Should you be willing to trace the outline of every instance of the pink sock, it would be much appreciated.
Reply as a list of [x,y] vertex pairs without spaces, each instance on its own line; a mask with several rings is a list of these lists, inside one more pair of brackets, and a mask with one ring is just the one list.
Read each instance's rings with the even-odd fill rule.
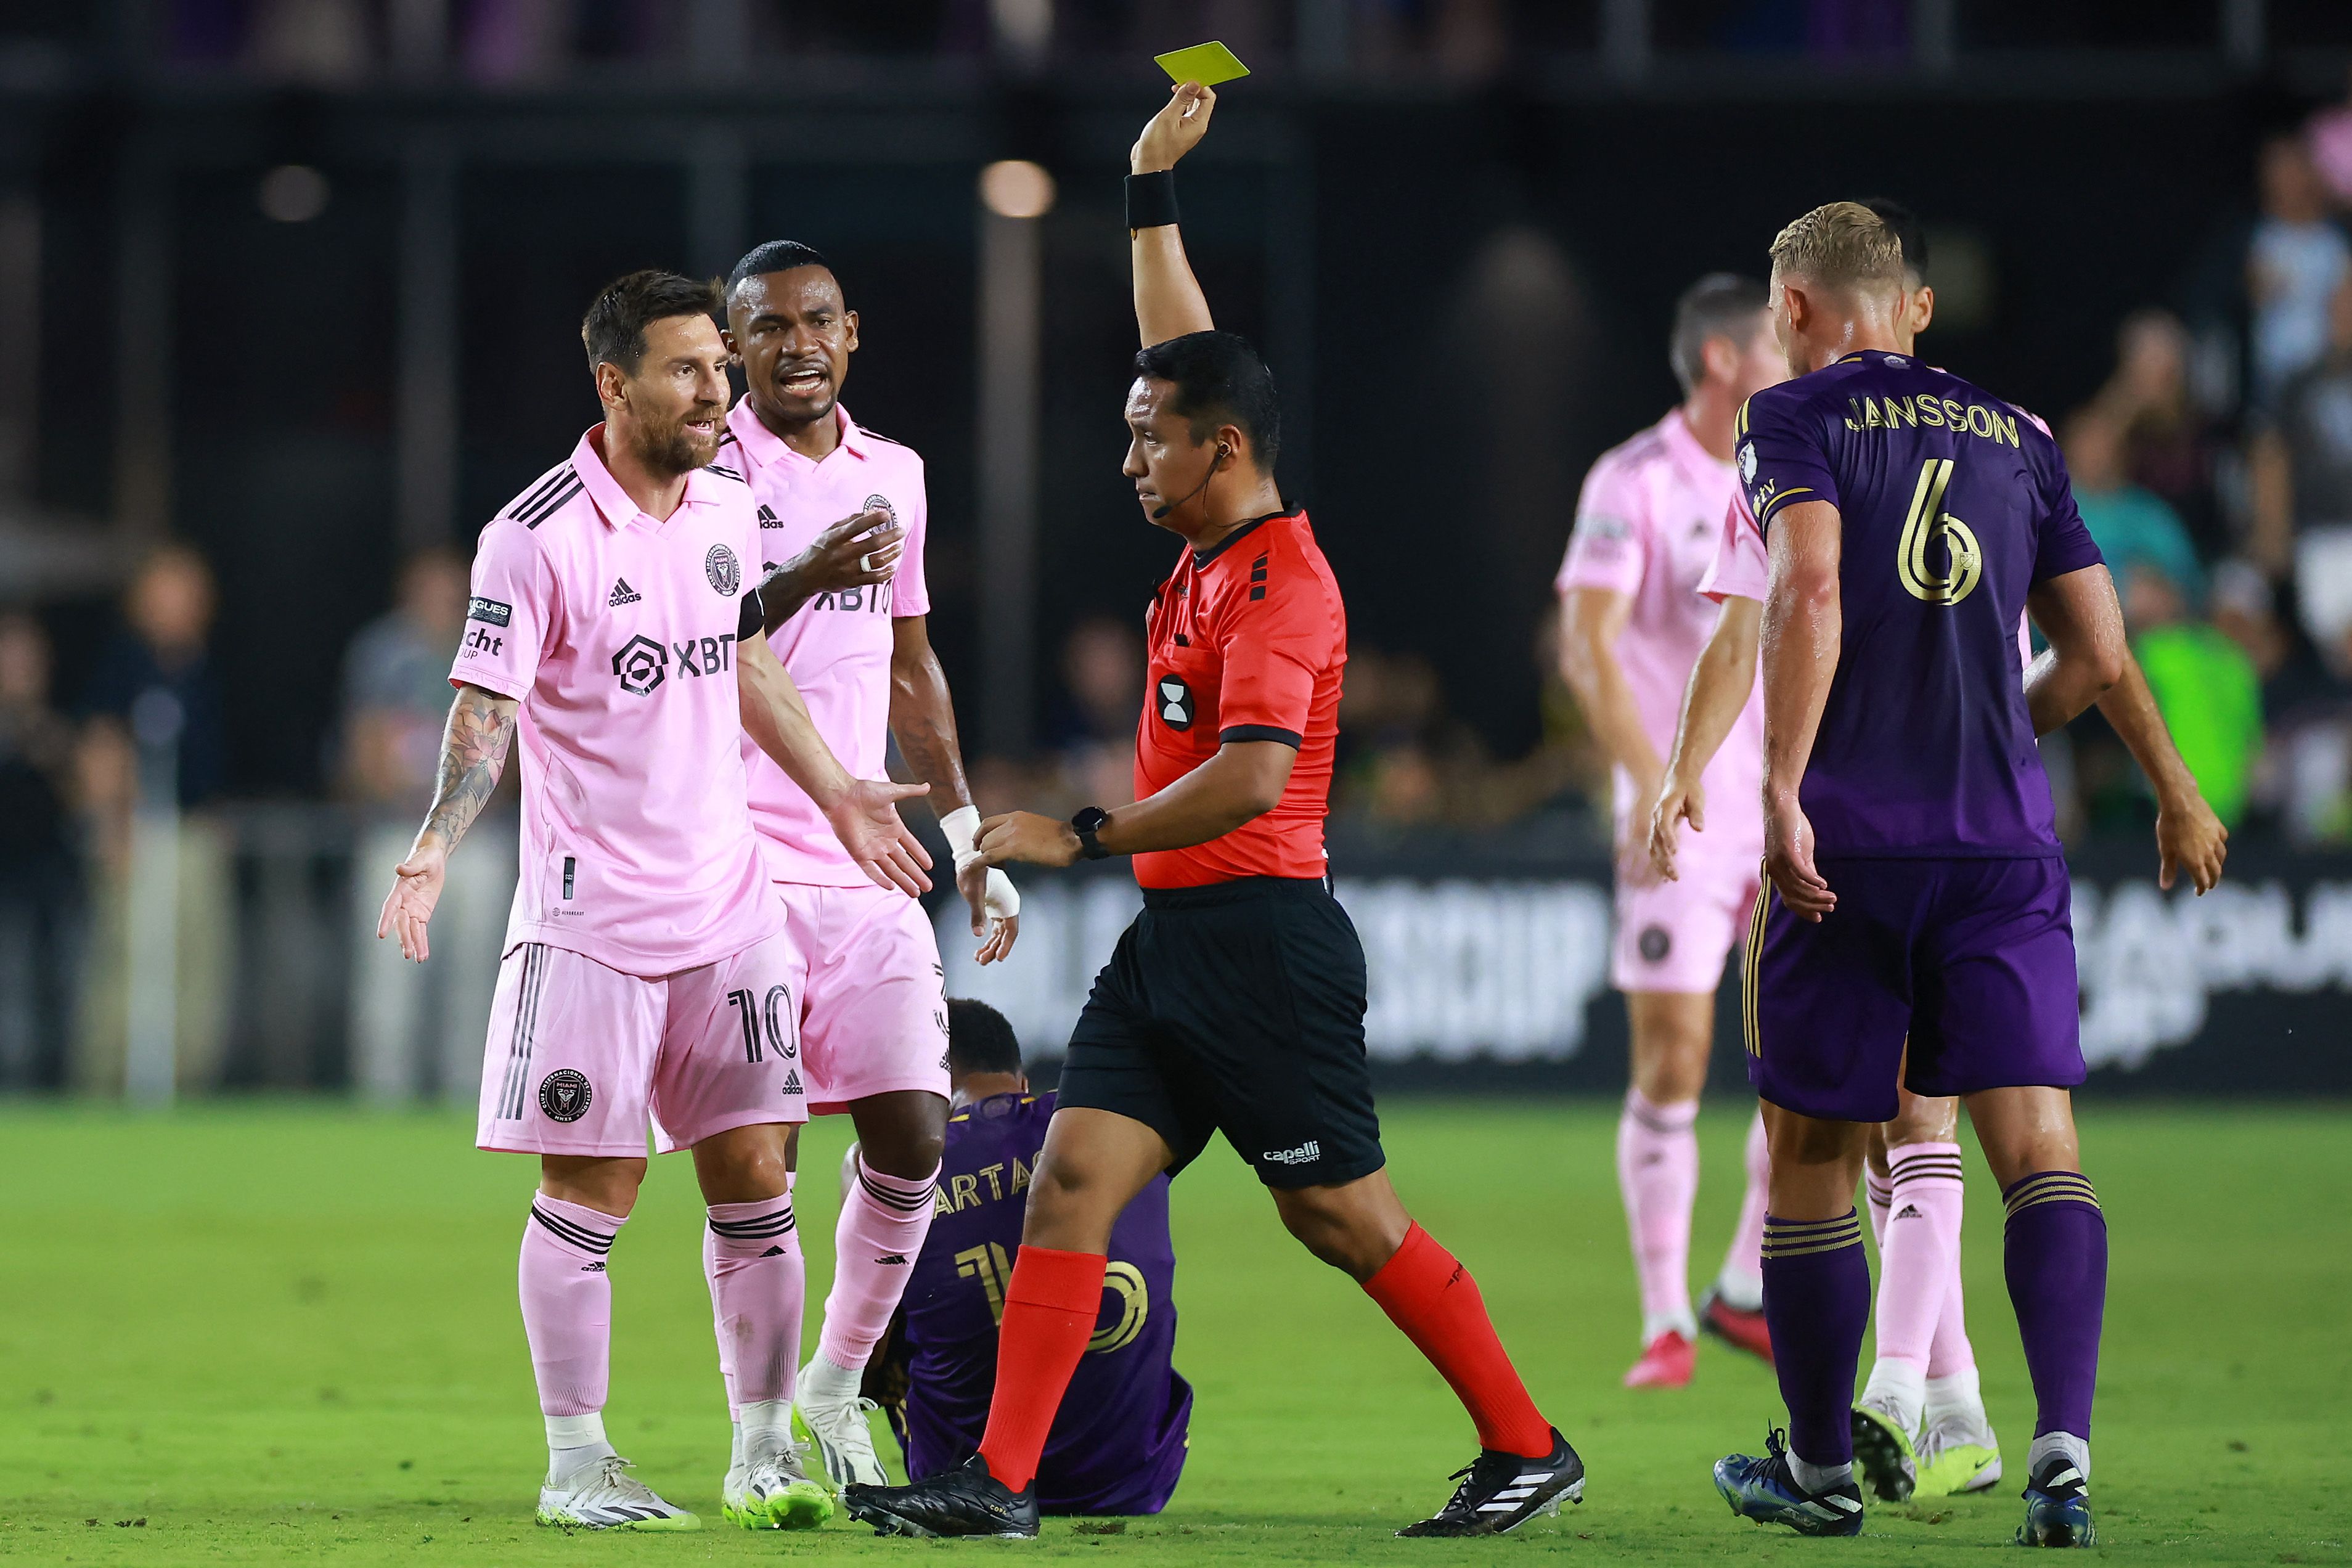
[[624,1218],[542,1194],[535,1194],[521,1242],[519,1267],[519,1295],[543,1414],[551,1416],[584,1415],[601,1412],[607,1396],[612,1292],[604,1263]]
[[1976,1365],[1970,1342],[1966,1331],[1960,1241],[1964,1204],[1956,1199],[1953,1206],[1951,1241],[1945,1294],[1937,1320],[1927,1358],[1927,1373],[1932,1381],[1974,1371]]
[[787,1401],[793,1396],[806,1271],[789,1195],[751,1202],[709,1205],[705,1247],[706,1267],[713,1302],[722,1373],[729,1384],[730,1412],[751,1403]]
[[1878,1359],[1915,1365],[1925,1377],[1938,1319],[1953,1283],[1964,1184],[1960,1148],[1954,1142],[1906,1144],[1890,1149],[1891,1211],[1881,1242],[1881,1279],[1877,1302],[1876,1340]]
[[1886,1226],[1890,1209],[1891,1189],[1888,1180],[1864,1165],[1864,1185],[1866,1203],[1874,1242],[1883,1255]]
[[1644,1342],[1671,1328],[1693,1337],[1696,1331],[1689,1302],[1687,1271],[1692,1208],[1698,1180],[1698,1150],[1693,1126],[1697,1110],[1696,1100],[1661,1108],[1649,1101],[1636,1089],[1629,1089],[1618,1127],[1617,1166],[1641,1290]]
[[1745,1310],[1760,1310],[1762,1298],[1761,1248],[1769,1199],[1769,1143],[1759,1109],[1750,1123],[1743,1152],[1746,1185],[1738,1218],[1717,1282],[1717,1290],[1728,1305]]
[[837,1220],[835,1276],[826,1300],[818,1353],[837,1368],[863,1368],[895,1311],[932,1221],[937,1172],[912,1181],[873,1171],[859,1161],[855,1182],[845,1194]]

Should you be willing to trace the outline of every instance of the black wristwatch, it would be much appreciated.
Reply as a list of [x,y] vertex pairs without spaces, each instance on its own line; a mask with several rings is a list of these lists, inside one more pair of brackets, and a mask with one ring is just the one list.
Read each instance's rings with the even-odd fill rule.
[[1101,807],[1089,805],[1075,814],[1069,824],[1079,841],[1081,859],[1097,860],[1109,858],[1112,852],[1100,844],[1097,837],[1101,827],[1109,820],[1109,813]]

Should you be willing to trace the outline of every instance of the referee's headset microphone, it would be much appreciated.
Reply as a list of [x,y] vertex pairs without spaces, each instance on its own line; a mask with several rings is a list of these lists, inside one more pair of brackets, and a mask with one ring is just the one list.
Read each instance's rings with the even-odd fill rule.
[[1218,446],[1216,457],[1201,483],[1192,491],[1179,500],[1164,503],[1154,510],[1151,515],[1154,521],[1163,521],[1180,507],[1189,503],[1202,495],[1223,468],[1231,456],[1231,447],[1222,441]]

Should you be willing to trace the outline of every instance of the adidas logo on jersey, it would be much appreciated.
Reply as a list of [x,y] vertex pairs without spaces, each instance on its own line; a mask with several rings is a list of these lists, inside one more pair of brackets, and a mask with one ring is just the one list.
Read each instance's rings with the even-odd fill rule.
[[757,508],[757,517],[760,528],[780,530],[784,526],[774,511],[768,505],[762,504]]
[[789,1069],[782,1092],[788,1096],[799,1096],[804,1092],[796,1069]]
[[616,579],[607,601],[609,608],[640,602],[642,596],[629,586],[625,578]]

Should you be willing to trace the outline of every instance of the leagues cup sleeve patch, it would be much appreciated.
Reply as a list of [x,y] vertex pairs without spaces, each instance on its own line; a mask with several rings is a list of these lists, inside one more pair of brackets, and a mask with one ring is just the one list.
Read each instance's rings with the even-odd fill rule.
[[740,585],[741,573],[740,563],[732,550],[723,542],[711,546],[705,559],[706,574],[713,589],[722,596],[733,598]]
[[508,626],[511,622],[512,608],[509,604],[484,597],[477,596],[469,598],[467,618],[502,627]]
[[540,1085],[538,1098],[541,1110],[550,1120],[566,1124],[577,1121],[587,1113],[593,1102],[593,1089],[586,1077],[575,1069],[562,1068],[550,1073]]

